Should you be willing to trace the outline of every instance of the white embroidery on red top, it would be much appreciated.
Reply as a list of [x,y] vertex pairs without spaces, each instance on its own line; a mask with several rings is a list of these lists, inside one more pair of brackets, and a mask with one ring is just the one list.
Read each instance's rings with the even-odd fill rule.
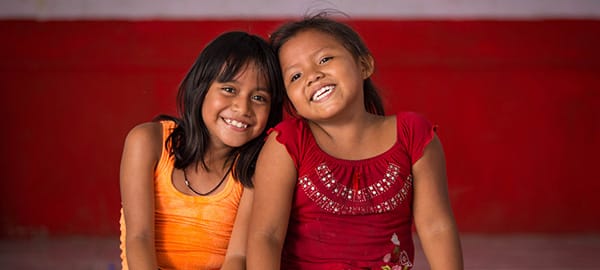
[[355,190],[344,185],[334,177],[326,163],[321,163],[316,169],[319,185],[328,190],[335,200],[329,197],[321,190],[320,191],[307,174],[299,178],[298,185],[312,201],[325,211],[337,214],[350,214],[354,215],[359,214],[381,213],[391,211],[400,205],[408,197],[412,184],[412,175],[408,175],[399,191],[390,198],[377,204],[369,204],[372,199],[380,196],[390,189],[398,180],[400,176],[400,167],[394,164],[389,164],[387,169],[382,178],[371,185]]

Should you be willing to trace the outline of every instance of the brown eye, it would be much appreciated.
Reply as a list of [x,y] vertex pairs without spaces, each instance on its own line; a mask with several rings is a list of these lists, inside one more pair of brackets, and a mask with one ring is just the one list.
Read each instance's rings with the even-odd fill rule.
[[319,62],[319,64],[323,64],[331,60],[333,57],[326,57],[322,58]]
[[300,78],[300,73],[297,73],[293,75],[292,76],[290,81],[293,82],[299,78]]
[[260,95],[255,95],[251,97],[251,99],[257,101],[261,103],[265,103],[269,101],[268,100],[267,97]]
[[235,88],[231,87],[222,87],[221,90],[227,93],[235,93]]

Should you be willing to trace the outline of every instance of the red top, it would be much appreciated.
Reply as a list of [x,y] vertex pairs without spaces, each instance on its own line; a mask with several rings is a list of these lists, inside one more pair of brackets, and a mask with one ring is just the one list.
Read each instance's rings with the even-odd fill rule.
[[306,121],[302,119],[289,119],[282,122],[272,129],[278,132],[277,140],[285,146],[295,164],[298,174],[292,209],[282,256],[282,269],[379,269],[383,266],[402,266],[397,269],[409,269],[413,266],[414,248],[412,238],[412,183],[411,166],[422,156],[424,148],[433,137],[436,128],[419,114],[407,112],[396,115],[396,143],[382,154],[364,160],[345,160],[333,157],[322,150],[317,144]]

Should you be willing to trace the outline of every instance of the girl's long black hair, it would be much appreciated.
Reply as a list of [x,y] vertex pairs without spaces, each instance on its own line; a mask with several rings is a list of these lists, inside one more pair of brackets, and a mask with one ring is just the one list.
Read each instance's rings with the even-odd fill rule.
[[[308,15],[302,20],[285,23],[275,30],[270,36],[270,42],[277,54],[281,48],[290,38],[303,31],[310,30],[316,30],[332,36],[339,42],[358,60],[364,57],[371,57],[370,52],[359,34],[346,24],[328,18],[331,12],[325,11],[312,15]],[[383,103],[373,82],[370,77],[363,81],[364,100],[364,104],[367,111],[374,114],[381,115],[385,115]],[[296,115],[288,99],[286,102],[286,111],[292,115]]]
[[254,173],[256,160],[264,142],[267,130],[282,120],[282,104],[285,93],[279,63],[276,55],[269,44],[261,37],[243,32],[232,31],[222,34],[212,41],[204,48],[179,86],[177,98],[177,108],[179,117],[164,115],[157,116],[156,120],[170,120],[175,122],[176,126],[165,142],[165,146],[174,157],[175,161],[174,168],[183,169],[192,164],[199,162],[205,169],[209,169],[206,164],[204,158],[207,153],[209,144],[209,132],[202,118],[201,109],[210,85],[215,81],[223,82],[232,80],[249,64],[254,64],[265,77],[271,97],[271,107],[265,130],[261,135],[240,147],[234,149],[230,152],[227,164],[235,164],[232,172],[235,179],[239,180],[245,187],[252,187],[252,177]]

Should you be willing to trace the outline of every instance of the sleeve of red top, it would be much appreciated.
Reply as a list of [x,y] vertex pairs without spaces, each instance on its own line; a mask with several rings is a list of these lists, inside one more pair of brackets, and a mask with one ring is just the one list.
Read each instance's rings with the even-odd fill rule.
[[276,140],[283,145],[284,145],[288,153],[292,159],[297,170],[299,166],[298,162],[299,160],[300,144],[299,146],[300,141],[299,124],[299,119],[286,119],[267,131],[267,135],[275,131],[277,132]]
[[437,125],[434,125],[421,114],[413,112],[406,112],[397,115],[398,134],[399,138],[405,146],[407,151],[410,156],[411,164],[415,164],[423,155],[425,147],[429,144],[437,131]]

